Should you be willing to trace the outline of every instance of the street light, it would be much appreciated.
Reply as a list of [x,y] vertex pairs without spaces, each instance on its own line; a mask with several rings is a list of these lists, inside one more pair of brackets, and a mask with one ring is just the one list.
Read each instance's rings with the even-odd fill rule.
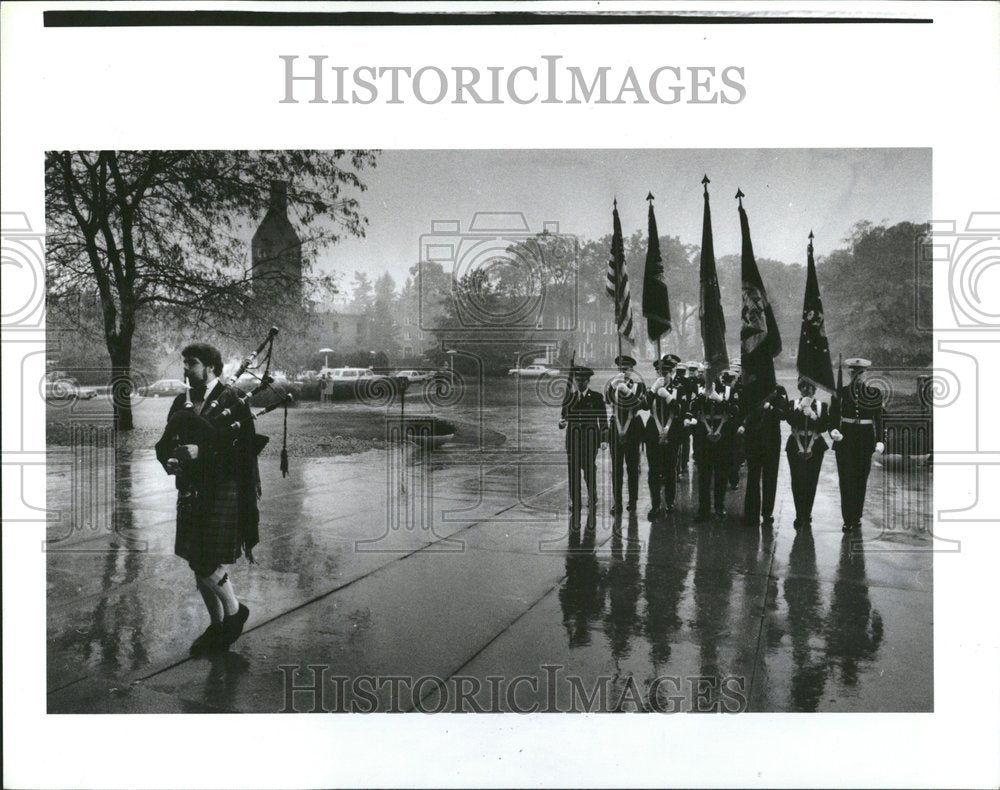
[[454,385],[454,356],[457,352],[454,350],[449,350],[446,352],[449,356],[450,360],[449,368],[450,366],[450,376],[451,384]]
[[331,353],[335,353],[334,349],[330,348],[322,348],[317,352],[324,354],[324,367],[327,368],[329,367],[328,360],[328,355]]

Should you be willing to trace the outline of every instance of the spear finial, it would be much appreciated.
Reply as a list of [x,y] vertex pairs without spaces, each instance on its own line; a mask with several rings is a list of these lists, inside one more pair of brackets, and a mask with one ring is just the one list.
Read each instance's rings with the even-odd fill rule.
[[735,196],[739,201],[739,205],[742,209],[742,198],[746,196],[742,192],[742,191],[739,187],[738,190]]
[[655,199],[653,195],[650,190],[650,192],[647,195],[646,199],[647,201],[651,201]]
[[704,186],[704,192],[707,196],[707,186],[710,182],[710,180],[707,175],[708,174],[705,174],[701,182]]

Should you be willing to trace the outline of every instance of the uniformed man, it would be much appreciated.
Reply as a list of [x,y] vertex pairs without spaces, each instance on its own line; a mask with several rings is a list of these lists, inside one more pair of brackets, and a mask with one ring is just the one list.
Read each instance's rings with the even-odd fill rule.
[[[683,379],[682,391],[689,407],[700,390],[699,380],[700,372],[700,362],[690,361],[682,366],[678,366],[678,370],[682,367],[686,368],[686,375]],[[682,478],[688,477],[689,462],[691,455],[691,433],[688,429],[679,445],[678,450],[677,477]]]
[[828,446],[822,435],[829,427],[829,410],[827,404],[815,400],[816,385],[807,378],[800,376],[798,380],[799,397],[790,403],[784,417],[791,429],[785,448],[791,477],[791,484],[796,514],[793,527],[798,530],[811,527],[811,514],[823,458]]
[[781,448],[780,438],[781,432],[780,424],[787,405],[787,394],[784,387],[778,386],[762,401],[753,404],[745,402],[742,410],[743,422],[738,432],[743,437],[747,467],[747,478],[744,505],[744,519],[748,525],[770,527],[774,524],[773,512],[776,496],[776,490]]
[[688,433],[684,425],[685,418],[689,416],[686,396],[681,384],[674,379],[674,372],[681,359],[677,355],[667,354],[654,365],[659,375],[647,392],[645,407],[650,412],[645,428],[645,441],[648,483],[650,492],[651,504],[647,517],[651,521],[674,510],[676,490],[676,466],[679,456],[681,442]]
[[587,366],[575,365],[570,370],[571,384],[562,403],[559,427],[566,430],[566,447],[568,471],[569,504],[571,516],[578,519],[582,509],[581,494],[581,473],[586,480],[591,517],[596,514],[597,494],[597,482],[596,463],[598,448],[606,448],[608,424],[606,407],[600,394],[589,389],[589,384],[594,371]]
[[733,456],[734,437],[739,426],[740,416],[738,407],[725,399],[725,387],[718,378],[712,386],[707,387],[695,397],[691,405],[691,416],[685,421],[693,430],[693,445],[695,461],[698,469],[698,486],[699,506],[695,520],[700,522],[709,518],[714,500],[715,515],[721,518],[726,515],[724,500]]
[[628,493],[627,512],[634,512],[638,495],[640,454],[644,435],[644,424],[638,413],[645,403],[646,386],[634,370],[636,362],[631,356],[621,355],[614,360],[620,372],[614,376],[605,388],[605,400],[611,408],[610,431],[610,443],[612,458],[612,478],[614,502],[611,511],[612,515],[622,514],[622,494],[625,471],[628,475]]
[[[724,398],[738,407],[741,406],[742,385],[739,379],[740,375],[738,369],[731,368],[722,372],[721,379],[725,387]],[[740,471],[745,458],[743,439],[742,435],[737,435],[734,439],[734,452],[729,475],[729,486],[731,490],[737,490],[739,486]]]
[[851,382],[838,390],[831,407],[831,431],[838,468],[843,526],[845,532],[860,529],[864,503],[873,452],[883,453],[884,446],[882,393],[877,389],[867,387],[862,377],[871,364],[868,359],[852,358],[845,361],[850,372]]

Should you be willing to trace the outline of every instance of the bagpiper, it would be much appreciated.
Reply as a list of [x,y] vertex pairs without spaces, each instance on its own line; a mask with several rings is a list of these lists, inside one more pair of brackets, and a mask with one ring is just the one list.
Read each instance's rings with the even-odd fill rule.
[[694,456],[698,471],[698,491],[699,505],[695,521],[705,521],[710,516],[713,500],[716,517],[726,517],[724,500],[732,461],[734,440],[740,421],[739,407],[725,399],[725,387],[718,378],[714,383],[696,396],[691,405],[691,416],[686,419],[687,426],[693,429]]
[[614,362],[619,371],[609,382],[605,389],[605,401],[611,408],[610,431],[610,442],[612,461],[612,487],[614,499],[611,515],[622,514],[622,494],[625,472],[628,476],[628,493],[627,512],[635,512],[638,494],[640,457],[644,434],[644,425],[639,413],[645,402],[646,387],[634,369],[636,362],[630,355],[619,355]]
[[650,521],[674,510],[676,491],[676,466],[682,441],[688,434],[683,421],[691,416],[688,411],[686,394],[682,385],[674,379],[674,372],[681,359],[677,355],[667,354],[653,365],[659,375],[647,392],[645,406],[649,413],[645,428],[645,442],[647,465],[647,473],[651,504],[647,517]]
[[794,504],[796,513],[794,524],[796,530],[811,527],[811,514],[824,455],[829,446],[821,434],[828,430],[830,422],[829,408],[826,403],[820,403],[815,399],[816,385],[806,377],[800,376],[798,380],[799,397],[790,403],[784,416],[791,429],[785,449],[789,467]]
[[878,389],[867,387],[863,380],[863,374],[872,365],[868,359],[852,358],[845,361],[850,373],[851,380],[847,386],[839,387],[831,409],[831,431],[837,463],[844,532],[860,529],[864,503],[873,452],[882,453],[885,447],[884,440],[882,393]]
[[578,519],[582,509],[581,492],[581,473],[586,481],[590,513],[592,517],[596,514],[597,496],[597,480],[596,463],[598,448],[606,448],[608,427],[607,412],[604,401],[600,394],[589,389],[589,383],[594,371],[585,365],[574,365],[570,370],[571,384],[562,402],[559,427],[566,430],[565,446],[567,455],[569,502],[571,517]]

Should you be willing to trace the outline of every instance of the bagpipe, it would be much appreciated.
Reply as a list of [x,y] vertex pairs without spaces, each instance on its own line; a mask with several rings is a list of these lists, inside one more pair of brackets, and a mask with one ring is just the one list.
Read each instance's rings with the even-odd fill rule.
[[[285,408],[284,441],[287,446],[287,407],[294,397],[288,392],[274,403],[253,413],[249,405],[255,396],[272,387],[275,379],[269,374],[274,339],[279,331],[277,327],[272,327],[263,342],[243,360],[236,370],[226,381],[227,385],[216,398],[204,403],[200,412],[195,411],[185,373],[185,405],[171,414],[163,433],[156,445],[157,458],[165,465],[168,460],[173,459],[179,462],[178,489],[188,489],[197,485],[199,467],[203,466],[210,448],[236,444],[242,439],[252,437],[252,450],[254,459],[269,442],[269,437],[246,429],[261,417],[281,407]],[[261,363],[265,366],[262,375],[251,374],[260,382],[249,392],[240,391],[234,384],[252,367],[260,367],[256,360],[266,353]],[[180,449],[186,445],[195,445],[198,449],[197,460],[193,461]],[[283,446],[281,453],[281,470],[284,477],[288,475],[287,447]]]

